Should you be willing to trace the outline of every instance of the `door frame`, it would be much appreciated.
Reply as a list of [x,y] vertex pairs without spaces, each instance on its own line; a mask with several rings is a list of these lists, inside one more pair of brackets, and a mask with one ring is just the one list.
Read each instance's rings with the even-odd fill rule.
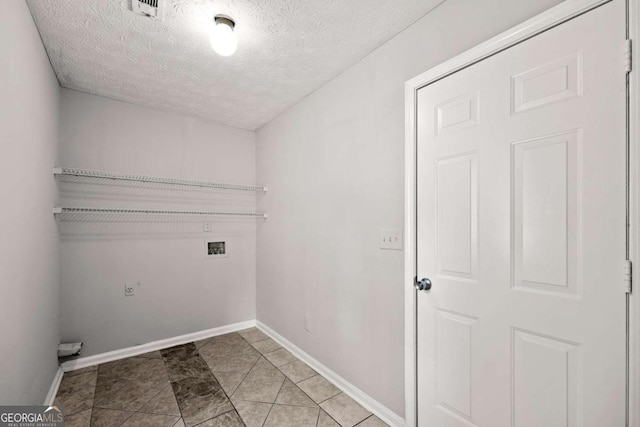
[[[417,369],[416,365],[417,345],[416,338],[417,294],[413,285],[416,274],[416,191],[417,133],[416,125],[417,103],[417,93],[419,89],[485,59],[612,0],[567,0],[562,3],[409,80],[405,84],[405,214],[404,223],[405,261],[404,268],[405,346],[405,427],[417,427]],[[634,69],[628,77],[628,104],[627,119],[629,188],[628,192],[629,216],[628,256],[640,273],[640,218],[640,73]],[[640,283],[635,291],[628,295],[628,331],[629,337],[628,366],[628,412],[629,426],[640,427],[640,311]],[[635,60],[640,54],[640,0],[626,0],[627,10],[627,37],[634,41],[632,48],[635,68],[639,67],[639,62]],[[619,287],[623,293],[622,274]],[[619,68],[623,73],[623,63]]]

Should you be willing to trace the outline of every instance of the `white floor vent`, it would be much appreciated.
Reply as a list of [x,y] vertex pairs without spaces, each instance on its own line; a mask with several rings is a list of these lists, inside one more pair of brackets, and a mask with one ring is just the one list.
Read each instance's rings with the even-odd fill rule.
[[132,4],[132,8],[133,12],[143,16],[149,17],[162,20],[163,18],[164,0],[131,0]]

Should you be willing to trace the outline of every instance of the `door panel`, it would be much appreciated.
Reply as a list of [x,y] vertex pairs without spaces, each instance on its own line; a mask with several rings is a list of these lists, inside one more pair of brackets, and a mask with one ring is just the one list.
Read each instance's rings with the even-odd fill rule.
[[437,208],[437,249],[438,259],[437,272],[438,276],[463,278],[469,280],[474,280],[477,273],[477,171],[475,154],[468,154],[441,160],[437,162],[436,204]]
[[578,203],[578,189],[580,185],[577,173],[580,139],[578,132],[573,131],[566,133],[512,144],[512,199],[513,244],[512,251],[514,275],[513,287],[520,290],[556,292],[566,295],[577,295],[576,262],[579,258],[577,251],[579,239],[578,230],[580,207]]
[[578,411],[576,407],[579,389],[577,372],[581,371],[580,360],[580,348],[577,344],[543,336],[527,331],[514,329],[512,338],[513,348],[513,386],[512,390],[514,403],[513,424],[522,427],[563,427],[569,425],[578,425],[576,418]]
[[433,289],[418,293],[418,425],[442,427],[475,426],[488,427],[623,426],[625,417],[625,296],[620,275],[626,242],[625,209],[625,82],[623,70],[624,1],[615,0],[419,90],[417,119],[418,127],[418,276],[432,279]]
[[437,355],[438,377],[436,378],[437,402],[442,409],[449,411],[465,419],[471,419],[471,383],[470,379],[472,326],[476,319],[441,310],[437,313],[437,339],[435,345]]

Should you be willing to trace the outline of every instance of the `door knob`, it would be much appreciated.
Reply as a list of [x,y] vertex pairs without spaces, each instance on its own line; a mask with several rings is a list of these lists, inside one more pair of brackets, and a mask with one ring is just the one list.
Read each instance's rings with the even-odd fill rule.
[[418,280],[416,276],[414,283],[415,288],[419,291],[428,290],[430,290],[432,286],[432,282],[427,278],[423,278],[419,280]]

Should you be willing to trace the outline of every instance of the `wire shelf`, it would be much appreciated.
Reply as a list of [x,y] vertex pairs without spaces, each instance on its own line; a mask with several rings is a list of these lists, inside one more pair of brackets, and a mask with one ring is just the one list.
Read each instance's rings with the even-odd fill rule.
[[116,214],[120,215],[135,214],[151,215],[172,216],[193,216],[216,217],[247,217],[262,218],[267,219],[268,214],[261,212],[216,211],[184,210],[139,209],[121,208],[104,208],[82,207],[66,207],[54,206],[53,211],[54,215],[73,214],[100,214],[111,215]]
[[79,177],[108,180],[160,184],[179,186],[241,191],[262,192],[267,192],[267,186],[220,183],[174,178],[115,173],[102,171],[73,168],[67,168],[61,167],[59,168],[54,168],[53,172],[55,176]]

